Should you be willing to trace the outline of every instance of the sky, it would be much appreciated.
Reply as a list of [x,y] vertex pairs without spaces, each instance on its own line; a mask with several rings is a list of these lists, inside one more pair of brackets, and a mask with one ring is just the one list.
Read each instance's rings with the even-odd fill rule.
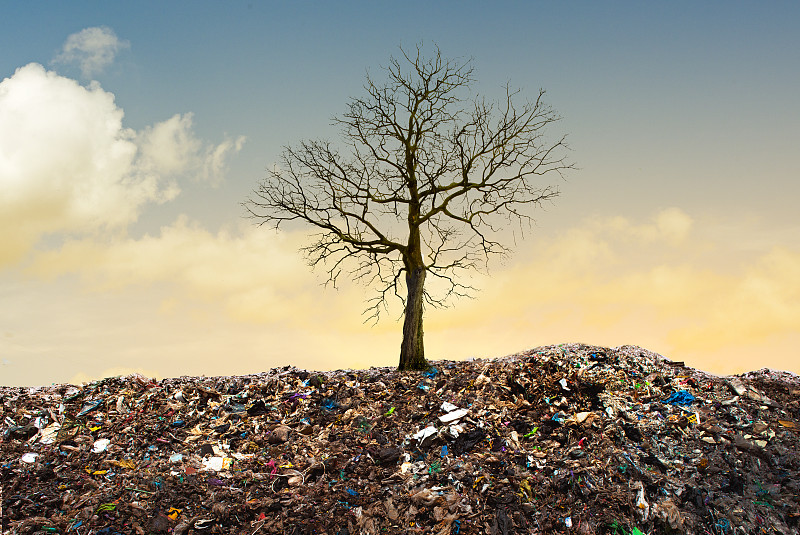
[[796,154],[800,133],[800,5],[796,2],[603,2],[229,2],[7,3],[0,26],[0,341],[0,384],[34,386],[138,373],[151,377],[248,374],[287,364],[317,370],[397,365],[402,332],[398,313],[372,326],[361,317],[370,289],[346,283],[337,290],[323,287],[324,271],[310,271],[298,249],[309,241],[302,227],[279,232],[256,226],[241,206],[286,147],[307,139],[339,139],[331,118],[345,111],[348,99],[361,96],[367,71],[376,78],[399,46],[438,45],[445,57],[472,60],[476,79],[471,91],[495,99],[507,81],[533,99],[541,88],[561,118],[551,133],[566,134],[576,169],[553,183],[561,195],[535,214],[536,223],[511,256],[464,280],[481,291],[442,310],[425,309],[426,357],[436,360],[502,356],[549,344],[637,345],[714,374],[731,374],[767,367],[800,373],[800,164]]

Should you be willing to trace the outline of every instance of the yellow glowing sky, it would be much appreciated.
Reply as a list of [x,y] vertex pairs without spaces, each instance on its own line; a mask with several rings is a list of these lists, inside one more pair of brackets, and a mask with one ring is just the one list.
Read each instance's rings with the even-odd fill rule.
[[[550,103],[565,117],[558,127],[568,134],[578,169],[559,185],[563,195],[537,215],[537,224],[517,246],[515,255],[467,281],[482,291],[444,310],[426,310],[426,351],[429,359],[501,356],[541,345],[578,342],[609,346],[638,345],[719,375],[769,367],[800,372],[800,194],[798,72],[798,8],[789,4],[769,15],[739,4],[696,12],[630,3],[607,12],[590,5],[541,13],[531,6],[508,5],[527,12],[504,22],[475,6],[457,14],[438,8],[408,36],[408,17],[364,3],[335,11],[258,7],[231,13],[201,2],[191,24],[173,6],[150,28],[143,11],[132,14],[115,7],[48,14],[47,25],[32,25],[39,15],[18,6],[9,16],[16,27],[39,29],[4,36],[0,90],[0,385],[30,385],[80,381],[133,372],[155,377],[241,374],[289,364],[311,369],[355,368],[396,364],[401,334],[398,309],[376,326],[361,323],[367,290],[351,284],[324,290],[322,273],[310,272],[297,249],[308,241],[302,228],[275,234],[244,219],[240,205],[285,144],[307,138],[336,137],[328,118],[343,111],[347,96],[359,94],[365,68],[375,72],[401,42],[435,38],[446,55],[474,56],[480,91],[491,93],[506,79],[531,91],[545,86]],[[523,20],[542,20],[541,31],[526,33]],[[378,32],[377,20],[390,21]]]

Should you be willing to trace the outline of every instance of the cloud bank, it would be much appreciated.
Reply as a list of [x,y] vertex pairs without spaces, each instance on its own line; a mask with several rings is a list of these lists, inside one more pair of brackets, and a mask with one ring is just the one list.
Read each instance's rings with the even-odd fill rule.
[[310,317],[324,312],[314,312],[314,298],[319,289],[315,278],[308,270],[297,251],[306,234],[274,234],[259,228],[241,226],[235,229],[211,233],[198,223],[181,216],[173,224],[163,227],[157,235],[101,241],[90,238],[69,241],[57,249],[38,253],[27,272],[43,280],[53,280],[64,275],[74,275],[83,281],[86,289],[95,293],[118,292],[131,288],[145,288],[160,284],[168,289],[159,308],[167,311],[183,306],[211,303],[221,308],[233,319],[250,323],[306,324]]
[[215,145],[198,140],[192,130],[192,114],[177,115],[138,132],[123,126],[124,111],[116,105],[114,95],[93,82],[85,86],[34,63],[20,68],[10,77],[0,82],[0,244],[0,266],[17,262],[47,234],[70,235],[123,229],[136,220],[143,206],[149,203],[162,203],[174,199],[179,193],[178,179],[189,174],[217,184],[222,180],[226,160],[240,149],[244,141],[242,137]]
[[[800,331],[800,251],[771,247],[729,269],[713,266],[704,255],[714,255],[706,240],[704,226],[678,208],[664,209],[645,222],[616,217],[588,219],[561,233],[528,239],[513,263],[470,281],[482,289],[475,300],[458,301],[453,308],[426,312],[426,344],[432,359],[500,355],[540,344],[580,341],[607,345],[638,344],[711,371],[730,373],[761,365],[744,365],[740,354],[755,347],[773,351],[773,366],[789,368],[795,357],[793,334]],[[88,237],[37,255],[27,273],[41,281],[76,276],[84,288],[97,295],[116,294],[122,302],[146,289],[158,289],[158,297],[149,305],[161,323],[166,317],[205,325],[211,313],[215,330],[238,333],[242,361],[258,362],[259,351],[276,346],[274,340],[264,341],[267,333],[294,332],[296,344],[281,343],[284,351],[273,366],[301,360],[317,367],[352,366],[354,358],[364,365],[393,364],[400,335],[400,324],[388,320],[373,328],[361,324],[365,293],[361,287],[346,284],[340,291],[323,290],[296,250],[308,240],[304,232],[273,233],[246,225],[211,234],[200,223],[181,218],[155,235],[104,243]],[[322,338],[332,341],[324,356],[308,341]],[[383,345],[369,352],[365,340],[380,340]]]

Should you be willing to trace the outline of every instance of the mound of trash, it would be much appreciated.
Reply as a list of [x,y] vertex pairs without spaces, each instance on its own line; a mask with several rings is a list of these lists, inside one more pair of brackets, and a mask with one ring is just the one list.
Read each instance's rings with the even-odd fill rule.
[[427,372],[399,372],[390,368],[312,372],[288,366],[249,376],[176,378],[155,381],[139,375],[111,378],[87,384],[28,388],[0,387],[3,413],[0,434],[0,511],[3,533],[101,535],[170,533],[175,535],[280,533],[344,535],[393,533],[472,534],[711,534],[800,533],[799,381],[796,375],[768,370],[719,378],[635,346],[612,348],[571,344],[541,347],[497,360],[435,361]]

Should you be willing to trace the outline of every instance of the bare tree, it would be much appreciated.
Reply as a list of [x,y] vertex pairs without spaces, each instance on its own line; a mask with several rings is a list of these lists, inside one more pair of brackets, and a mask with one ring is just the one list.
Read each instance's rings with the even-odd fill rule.
[[[412,54],[404,50],[383,69],[388,78],[380,84],[367,75],[364,97],[351,99],[344,114],[333,121],[342,128],[342,144],[335,145],[327,141],[306,141],[283,150],[280,164],[273,168],[244,205],[252,217],[276,228],[296,220],[316,228],[315,241],[303,249],[311,267],[324,266],[332,286],[344,275],[377,287],[377,295],[369,301],[365,314],[376,321],[387,308],[387,299],[396,296],[404,305],[404,321],[399,370],[426,369],[423,339],[423,305],[444,306],[450,297],[469,295],[474,288],[459,281],[463,272],[486,266],[490,257],[510,252],[500,241],[507,236],[506,220],[521,229],[531,222],[531,209],[559,195],[557,187],[537,184],[542,175],[561,175],[573,166],[565,161],[565,137],[547,141],[545,129],[560,118],[542,101],[543,89],[533,101],[517,102],[519,94],[506,85],[504,97],[495,103],[469,94],[474,72],[470,61],[444,60],[438,48],[428,59],[418,45]],[[434,284],[424,285],[429,274]]]

